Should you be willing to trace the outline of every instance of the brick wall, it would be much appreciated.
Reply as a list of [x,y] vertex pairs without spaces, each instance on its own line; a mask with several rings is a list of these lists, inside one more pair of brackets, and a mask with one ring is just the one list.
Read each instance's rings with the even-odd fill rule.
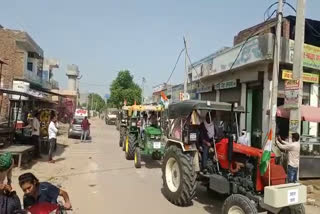
[[[271,19],[270,21],[264,22],[244,30],[240,31],[234,38],[234,45],[236,45],[244,41],[250,36],[256,33],[258,35],[262,35],[267,33],[271,33],[275,34],[276,28],[276,23],[277,25],[276,19]],[[290,22],[288,19],[284,18],[283,17],[282,30],[282,36],[286,38],[287,39],[289,39],[290,33]]]
[[[3,65],[2,74],[2,83],[1,87],[11,89],[14,76],[22,76],[24,69],[24,61],[23,54],[16,46],[15,33],[9,30],[4,29],[0,29],[0,58],[4,60],[8,65]],[[8,117],[9,104],[9,100],[7,95],[0,96],[0,105],[1,103],[0,121],[1,121]]]

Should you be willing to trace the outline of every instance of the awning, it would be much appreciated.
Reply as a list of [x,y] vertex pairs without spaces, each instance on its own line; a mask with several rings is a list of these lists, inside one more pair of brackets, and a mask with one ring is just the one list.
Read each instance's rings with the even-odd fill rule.
[[[306,105],[302,105],[300,108],[301,112],[301,119],[305,121],[311,122],[315,122],[319,123],[320,121],[320,108]],[[278,117],[287,118],[289,119],[290,117],[290,109],[283,108],[285,107],[283,106],[279,106],[277,109],[277,115]]]

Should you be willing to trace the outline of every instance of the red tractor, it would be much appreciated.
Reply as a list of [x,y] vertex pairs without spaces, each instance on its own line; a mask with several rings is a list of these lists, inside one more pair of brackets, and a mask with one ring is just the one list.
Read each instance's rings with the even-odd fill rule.
[[[286,174],[282,166],[276,163],[274,154],[272,154],[267,173],[261,175],[259,168],[263,150],[236,143],[238,133],[238,123],[239,115],[244,109],[227,103],[204,101],[187,100],[181,102],[170,104],[168,108],[168,118],[170,124],[165,153],[162,167],[164,194],[167,199],[172,203],[179,206],[186,206],[190,205],[195,194],[198,182],[210,189],[220,194],[230,195],[225,201],[222,210],[222,214],[255,214],[259,211],[267,211],[270,213],[297,213],[301,214],[305,213],[303,203],[306,203],[306,187],[298,183],[294,184],[286,184]],[[200,139],[200,127],[201,119],[209,112],[216,112],[214,118],[210,118],[210,122],[213,120],[216,128],[216,137],[212,143],[204,169],[202,165],[203,153],[204,151]]]

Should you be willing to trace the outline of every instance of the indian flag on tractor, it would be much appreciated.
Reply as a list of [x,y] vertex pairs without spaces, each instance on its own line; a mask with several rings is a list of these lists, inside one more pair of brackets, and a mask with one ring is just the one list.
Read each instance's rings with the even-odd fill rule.
[[265,143],[263,154],[261,159],[260,166],[259,165],[261,175],[264,175],[266,172],[269,165],[270,161],[272,146],[272,129],[271,129],[268,134],[268,138],[266,144]]

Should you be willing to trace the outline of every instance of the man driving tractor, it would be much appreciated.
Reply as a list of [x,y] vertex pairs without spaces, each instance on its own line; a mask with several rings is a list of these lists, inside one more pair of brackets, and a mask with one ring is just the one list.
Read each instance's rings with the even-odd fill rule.
[[206,172],[207,163],[209,152],[216,134],[216,128],[214,124],[214,119],[216,116],[216,112],[214,111],[210,111],[212,112],[207,112],[205,120],[200,124],[200,139],[202,147],[203,156],[202,157],[202,164],[203,170],[205,170]]

